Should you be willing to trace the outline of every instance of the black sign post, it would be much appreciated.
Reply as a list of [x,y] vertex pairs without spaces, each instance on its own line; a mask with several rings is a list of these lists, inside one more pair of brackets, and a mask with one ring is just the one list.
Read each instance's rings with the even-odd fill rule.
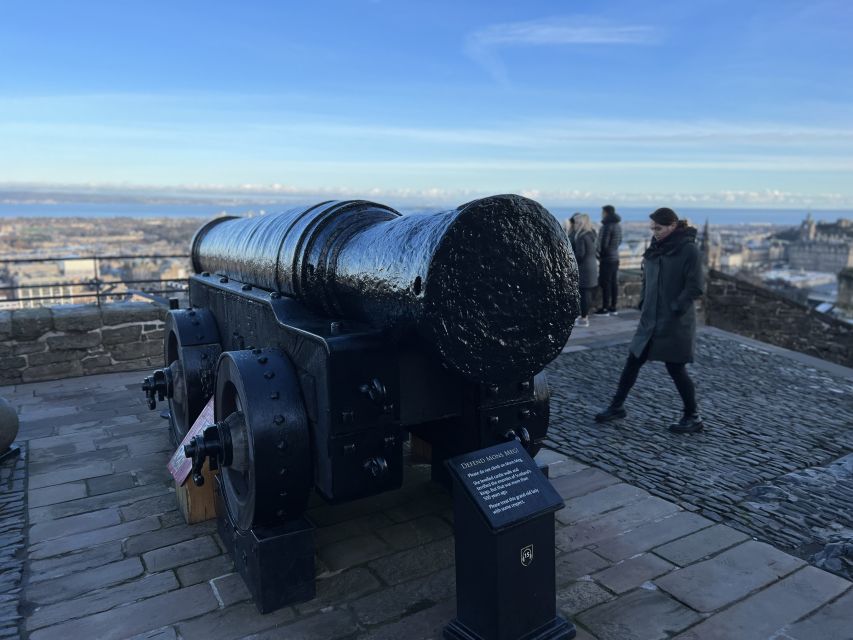
[[576,637],[575,626],[556,614],[554,512],[565,506],[562,499],[522,446],[514,441],[459,456],[446,462],[452,478],[456,560],[457,616],[443,631],[447,640],[566,640]]

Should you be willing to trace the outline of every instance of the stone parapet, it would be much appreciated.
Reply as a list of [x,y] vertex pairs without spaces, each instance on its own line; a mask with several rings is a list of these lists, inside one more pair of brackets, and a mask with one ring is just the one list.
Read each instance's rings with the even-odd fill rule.
[[723,273],[711,270],[707,280],[705,311],[706,324],[764,342],[810,355],[848,367],[853,366],[853,325],[791,300],[776,292]]
[[[620,269],[618,275],[619,276],[617,306],[620,308],[637,308],[639,304],[642,287],[642,272],[638,269]],[[591,304],[592,308],[597,309],[601,307],[601,287],[595,287],[592,293]]]
[[100,307],[93,305],[68,305],[56,307],[0,311],[0,385],[58,379],[84,375],[134,370],[163,365],[163,322],[167,309],[156,305],[138,302],[126,302]]

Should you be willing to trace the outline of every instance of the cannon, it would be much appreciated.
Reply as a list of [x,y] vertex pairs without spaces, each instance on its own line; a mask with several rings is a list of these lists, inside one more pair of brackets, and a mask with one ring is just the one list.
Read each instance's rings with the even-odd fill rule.
[[[403,475],[403,443],[411,433],[431,444],[434,479],[444,479],[444,459],[515,438],[534,455],[548,431],[549,394],[543,368],[562,351],[578,311],[577,266],[561,225],[539,203],[513,194],[478,199],[443,213],[403,215],[385,205],[364,201],[335,201],[254,218],[219,217],[202,226],[191,241],[194,275],[189,278],[189,308],[170,310],[165,321],[164,366],[142,383],[150,406],[167,399],[172,439],[179,444],[212,396],[215,421],[185,447],[198,482],[204,460],[220,470],[217,480],[219,530],[262,611],[313,596],[313,549],[304,532],[311,530],[303,515],[312,490],[333,504],[400,487]],[[246,558],[263,553],[266,541],[268,557],[301,552],[302,574],[312,574],[286,593],[262,594],[263,572],[277,562]]]

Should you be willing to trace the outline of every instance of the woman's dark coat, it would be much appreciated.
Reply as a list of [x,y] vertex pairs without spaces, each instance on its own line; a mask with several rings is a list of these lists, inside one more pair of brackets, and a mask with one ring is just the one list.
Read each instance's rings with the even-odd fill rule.
[[621,218],[618,214],[604,214],[598,244],[598,255],[600,262],[619,262],[619,247],[622,241]]
[[678,227],[661,242],[653,241],[644,255],[643,270],[643,288],[641,296],[641,316],[636,333],[630,345],[630,351],[639,358],[649,342],[648,360],[680,363],[693,362],[696,325],[696,314],[693,301],[703,293],[703,275],[700,254],[695,242],[696,229],[680,221]]
[[570,234],[570,240],[578,266],[579,274],[579,287],[588,288],[597,286],[598,274],[598,267],[596,257],[596,243],[597,235],[595,231],[588,231],[580,234],[574,233]]

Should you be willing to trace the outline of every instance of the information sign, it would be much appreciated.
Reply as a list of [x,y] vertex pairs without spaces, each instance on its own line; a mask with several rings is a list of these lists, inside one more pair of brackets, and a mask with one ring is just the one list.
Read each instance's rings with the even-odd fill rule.
[[555,511],[565,506],[562,499],[519,442],[511,441],[452,458],[447,461],[448,468],[475,503],[493,530],[502,529],[549,511]]

